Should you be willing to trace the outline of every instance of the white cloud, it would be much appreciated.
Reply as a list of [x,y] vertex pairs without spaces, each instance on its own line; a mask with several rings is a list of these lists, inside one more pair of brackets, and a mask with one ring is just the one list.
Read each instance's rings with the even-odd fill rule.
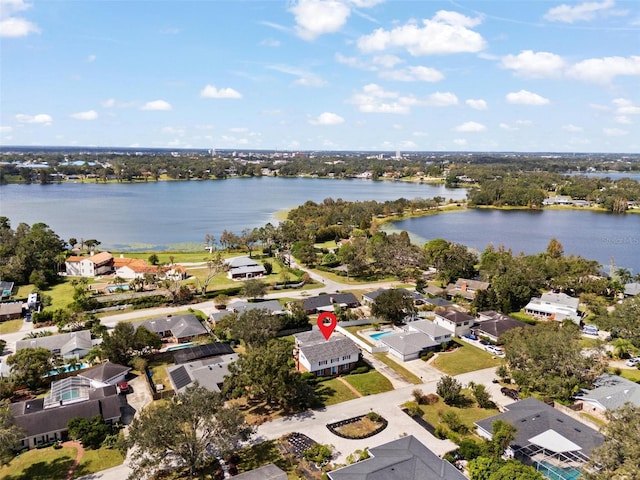
[[569,68],[567,74],[572,77],[585,81],[602,84],[609,84],[617,75],[633,75],[640,76],[640,56],[621,57],[617,56],[613,57],[595,58],[584,60],[575,64]]
[[328,33],[334,33],[342,28],[350,14],[350,10],[349,6],[342,2],[335,0],[299,0],[289,9],[295,16],[296,25],[295,30],[300,37],[306,40],[313,40],[319,36]]
[[355,7],[360,8],[369,8],[376,5],[381,3],[385,1],[383,0],[348,0],[349,3]]
[[250,130],[248,128],[244,127],[231,127],[233,128],[229,128],[229,131],[233,133],[246,133]]
[[617,128],[604,128],[603,131],[607,136],[624,136],[628,134],[629,133],[628,131]]
[[468,99],[464,102],[471,108],[477,110],[487,110],[488,107],[486,101],[482,99]]
[[455,145],[462,146],[466,146],[468,142],[467,141],[466,139],[454,139],[453,142]]
[[534,52],[531,50],[525,50],[516,55],[508,55],[502,58],[501,67],[514,71],[516,75],[533,78],[540,78],[553,77],[562,75],[565,65],[565,61],[558,55],[547,52]]
[[364,86],[361,93],[354,94],[347,102],[357,105],[359,110],[366,113],[381,113],[408,114],[413,106],[419,104],[418,100],[412,96],[403,96],[396,92],[385,91],[383,88],[376,84],[369,84]]
[[634,105],[632,101],[622,98],[617,98],[612,101],[616,109],[616,113],[619,115],[635,115],[640,114],[640,106]]
[[391,30],[377,29],[371,34],[360,37],[357,41],[358,48],[364,52],[382,51],[391,48],[406,48],[409,53],[414,56],[458,53],[465,52],[476,53],[485,48],[486,43],[480,34],[468,28],[479,24],[481,20],[477,18],[471,18],[454,12],[440,11],[431,19],[424,19],[421,26],[413,22],[395,28]]
[[0,7],[2,15],[10,15],[17,12],[22,11],[28,10],[32,5],[27,3],[23,0],[0,0]]
[[12,131],[13,129],[13,127],[9,126],[0,126],[0,132],[3,133],[8,133]]
[[185,128],[184,127],[180,127],[166,126],[161,129],[161,132],[165,134],[172,135],[184,136],[186,132]]
[[388,54],[384,55],[374,56],[372,59],[372,64],[379,65],[385,68],[393,68],[398,64],[403,63],[402,59],[394,55]]
[[145,104],[141,107],[142,110],[153,111],[168,111],[172,110],[171,104],[164,100],[160,100],[150,101]]
[[88,54],[86,61],[90,63],[94,63],[97,58],[98,57],[94,54],[90,54],[89,56]]
[[537,106],[549,104],[550,102],[548,99],[537,94],[530,92],[526,90],[521,90],[518,92],[512,92],[507,94],[506,97],[507,102],[513,104],[532,105]]
[[22,114],[17,114],[15,117],[19,124],[20,123],[39,124],[50,125],[53,120],[51,116],[47,114],[38,114],[34,115]]
[[458,99],[456,95],[450,92],[436,92],[429,95],[427,99],[426,104],[430,106],[452,106],[458,104]]
[[275,48],[281,46],[281,42],[278,40],[270,38],[261,41],[261,42],[258,44],[262,46]]
[[40,33],[40,30],[37,25],[23,18],[17,17],[9,17],[4,19],[0,20],[0,37],[17,38],[27,36],[32,33]]
[[454,130],[460,132],[481,132],[486,130],[486,126],[477,122],[471,121],[470,122],[466,122],[455,127]]
[[615,5],[615,0],[605,0],[601,2],[586,2],[575,5],[570,5],[564,4],[551,8],[543,17],[545,20],[553,22],[572,23],[580,21],[589,21],[594,19],[600,14],[609,14],[620,15],[626,13],[621,11],[610,11]]
[[344,118],[334,113],[328,112],[324,112],[317,117],[309,120],[309,123],[313,125],[319,125],[324,126],[337,125],[345,122]]
[[203,89],[200,93],[201,98],[229,99],[240,99],[243,97],[241,93],[231,88],[221,88],[219,89],[212,85],[208,84]]
[[116,106],[116,100],[112,98],[111,98],[101,102],[101,105],[106,108],[111,108],[115,106]]
[[88,111],[83,112],[79,112],[72,114],[71,113],[71,117],[78,120],[94,120],[98,118],[98,114],[95,110],[90,110]]
[[429,135],[428,132],[420,131],[416,131],[412,132],[412,135],[418,137],[425,137]]
[[271,65],[266,68],[297,77],[293,84],[297,85],[311,87],[323,87],[327,85],[326,81],[317,75],[293,66],[285,65]]
[[583,130],[583,128],[572,124],[562,125],[562,129],[569,132],[582,132]]
[[421,66],[410,66],[406,68],[382,72],[378,75],[383,79],[396,81],[411,82],[419,81],[428,82],[437,82],[444,79],[444,75],[439,71],[432,68]]
[[634,122],[628,116],[624,115],[619,115],[621,116],[616,116],[615,119],[616,123],[623,124],[631,124]]
[[515,131],[519,130],[518,127],[513,126],[505,123],[500,123],[499,126],[502,129],[509,131]]

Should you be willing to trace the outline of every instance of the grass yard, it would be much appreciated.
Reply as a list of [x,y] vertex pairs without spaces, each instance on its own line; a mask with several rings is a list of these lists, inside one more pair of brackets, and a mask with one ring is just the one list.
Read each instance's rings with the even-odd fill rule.
[[7,465],[0,469],[0,477],[4,480],[57,480],[64,479],[76,456],[76,448],[66,447],[57,450],[52,447],[31,450],[20,454],[16,457]]
[[[461,408],[448,406],[440,398],[438,402],[432,405],[419,405],[423,413],[423,418],[435,428],[441,424],[446,425],[441,420],[441,415],[448,411],[452,411],[456,413],[461,422],[467,426],[470,432],[475,431],[474,422],[496,415],[500,413],[498,409],[481,409],[474,402],[472,407]],[[467,398],[473,398],[468,391],[463,390],[463,394],[467,393]]]
[[123,464],[124,458],[118,449],[102,448],[96,450],[85,450],[84,454],[74,476],[76,478]]
[[390,358],[384,353],[377,353],[373,355],[383,363],[394,370],[398,374],[405,378],[405,380],[413,384],[417,385],[422,383],[421,379],[417,376]]
[[503,363],[501,359],[495,358],[487,352],[471,345],[461,342],[455,342],[461,346],[452,352],[439,353],[435,359],[431,362],[431,365],[446,374],[451,376],[492,367],[496,367]]
[[[250,471],[272,463],[288,473],[293,473],[297,462],[293,459],[287,460],[282,454],[278,448],[278,440],[269,440],[250,447],[245,448],[236,452],[241,461],[237,465],[239,473]],[[289,478],[298,478],[296,476]]]
[[634,369],[621,369],[620,377],[621,376],[627,379],[637,383],[640,382],[640,370],[636,368],[632,368]]
[[340,381],[334,378],[320,382],[316,385],[315,390],[323,406],[327,406],[336,404],[357,398],[357,396],[345,385]]
[[23,324],[25,320],[21,319],[9,320],[0,323],[0,335],[3,334],[14,333],[19,331]]
[[382,374],[376,371],[370,371],[368,373],[347,375],[342,378],[345,380],[363,395],[372,395],[393,390],[393,387],[390,381]]
[[149,363],[148,367],[152,374],[152,379],[154,384],[163,384],[165,391],[172,390],[172,387],[166,369],[167,365],[168,366],[173,364],[170,362],[165,362],[153,361]]
[[[73,300],[74,287],[71,283],[72,280],[71,276],[66,278],[61,278],[61,282],[42,292],[43,295],[51,296],[52,304],[45,309],[53,310],[67,307]],[[28,294],[34,290],[34,285],[30,284],[20,286],[16,295],[17,298],[27,298]]]

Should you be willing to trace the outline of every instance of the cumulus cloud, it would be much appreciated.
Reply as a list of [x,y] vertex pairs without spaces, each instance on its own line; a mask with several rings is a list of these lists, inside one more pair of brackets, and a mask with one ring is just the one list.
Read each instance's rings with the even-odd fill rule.
[[501,62],[501,66],[506,69],[513,70],[516,75],[533,78],[542,78],[560,76],[563,72],[565,65],[565,61],[558,55],[547,52],[534,52],[531,50],[525,50],[516,55],[508,55],[502,58]]
[[51,116],[47,114],[38,114],[34,115],[22,114],[18,114],[15,116],[17,123],[30,124],[37,124],[50,125],[53,120]]
[[581,21],[589,21],[594,19],[599,15],[623,15],[627,13],[619,10],[614,11],[610,10],[615,6],[615,0],[605,0],[601,2],[586,2],[575,5],[570,5],[564,4],[554,7],[547,11],[543,18],[548,21],[552,22],[573,23]]
[[615,119],[616,123],[623,124],[631,124],[634,122],[628,116],[624,115],[619,115],[621,116],[616,116]]
[[619,115],[640,115],[640,106],[635,105],[632,101],[622,98],[618,98],[611,101],[614,105],[616,113]]
[[566,131],[575,133],[584,131],[583,130],[583,128],[572,124],[562,125],[562,129]]
[[348,5],[343,2],[335,0],[299,0],[289,9],[295,16],[296,25],[295,30],[300,37],[306,40],[313,40],[321,35],[329,33],[334,33],[340,30],[346,22],[350,14],[350,9]]
[[477,110],[487,110],[488,107],[486,101],[482,99],[468,99],[464,102],[471,108]]
[[444,76],[441,72],[435,69],[423,66],[410,66],[406,68],[382,72],[378,75],[383,79],[390,80],[408,82],[422,81],[423,82],[437,82],[443,80]]
[[509,131],[515,131],[519,130],[519,128],[508,124],[506,123],[500,123],[499,126],[502,129]]
[[354,94],[348,102],[357,105],[360,111],[366,113],[381,113],[408,114],[413,106],[419,103],[417,99],[413,96],[403,96],[396,92],[386,91],[377,84],[368,84],[363,87],[362,92]]
[[526,90],[521,90],[518,92],[512,92],[507,94],[506,97],[507,102],[513,104],[531,105],[536,106],[545,105],[551,103],[548,99],[537,94],[530,92]]
[[388,30],[381,28],[368,35],[362,36],[357,41],[357,45],[360,50],[367,53],[394,48],[404,48],[413,56],[459,53],[463,52],[474,53],[478,52],[485,48],[486,42],[480,34],[470,29],[481,22],[481,18],[471,18],[455,12],[440,11],[431,19],[424,19],[421,25],[413,22]]
[[486,130],[486,126],[477,122],[471,121],[459,125],[454,128],[455,131],[462,132],[481,132]]
[[402,59],[394,55],[388,54],[376,56],[372,57],[372,62],[374,65],[378,65],[384,68],[392,68],[401,63],[403,63]]
[[625,130],[617,128],[603,128],[603,133],[608,136],[624,136],[628,134],[629,132]]
[[452,106],[458,104],[458,99],[456,95],[450,92],[436,92],[429,95],[427,99],[426,104],[430,106]]
[[572,77],[585,81],[602,84],[609,84],[616,76],[623,75],[631,75],[640,76],[640,56],[621,57],[617,56],[613,57],[595,58],[580,61],[569,68],[567,74]]
[[71,118],[73,118],[79,120],[94,120],[98,118],[98,114],[97,112],[93,110],[89,110],[89,111],[82,112],[78,112],[73,114],[71,114]]
[[313,125],[328,126],[337,125],[345,122],[344,118],[334,113],[328,112],[324,112],[317,117],[309,120],[309,123]]
[[200,93],[201,98],[229,99],[241,99],[242,97],[241,93],[231,88],[221,88],[219,89],[212,85],[208,84],[203,89]]
[[14,38],[27,36],[32,33],[40,33],[40,30],[37,25],[23,18],[17,17],[8,17],[0,20],[0,37]]
[[150,101],[144,104],[141,108],[142,110],[153,111],[168,111],[172,110],[171,104],[164,100],[158,99],[160,100]]

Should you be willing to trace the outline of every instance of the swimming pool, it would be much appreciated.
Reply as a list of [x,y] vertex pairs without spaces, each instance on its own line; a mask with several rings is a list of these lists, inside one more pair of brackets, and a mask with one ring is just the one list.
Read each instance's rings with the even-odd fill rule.
[[537,470],[541,473],[547,478],[553,480],[577,480],[581,478],[581,473],[579,469],[568,467],[570,468],[563,468],[552,465],[549,462],[541,461],[537,463]]
[[111,293],[121,291],[125,291],[129,290],[129,286],[125,284],[121,284],[123,285],[111,285],[106,287],[105,289],[109,292]]
[[395,332],[391,331],[382,331],[384,332],[380,332],[368,335],[372,338],[372,339],[376,341],[380,339],[382,337],[393,334]]
[[192,343],[186,343],[174,346],[169,347],[165,350],[168,352],[193,347],[195,344],[191,342]]
[[65,365],[59,369],[52,370],[48,372],[46,376],[55,376],[60,374],[65,373],[73,372],[89,368],[92,365],[85,363],[81,363],[72,368],[70,365]]

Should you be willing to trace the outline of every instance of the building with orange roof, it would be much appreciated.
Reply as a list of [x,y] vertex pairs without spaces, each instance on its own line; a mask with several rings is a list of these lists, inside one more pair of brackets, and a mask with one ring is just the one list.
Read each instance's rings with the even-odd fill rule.
[[114,259],[114,263],[115,275],[124,279],[129,279],[142,278],[146,274],[151,274],[156,275],[161,271],[158,267],[148,264],[144,259],[127,258],[122,257]]
[[109,274],[113,272],[114,266],[114,257],[108,252],[104,251],[87,257],[83,256],[71,256],[67,258],[65,264],[67,276],[95,277],[94,276]]

